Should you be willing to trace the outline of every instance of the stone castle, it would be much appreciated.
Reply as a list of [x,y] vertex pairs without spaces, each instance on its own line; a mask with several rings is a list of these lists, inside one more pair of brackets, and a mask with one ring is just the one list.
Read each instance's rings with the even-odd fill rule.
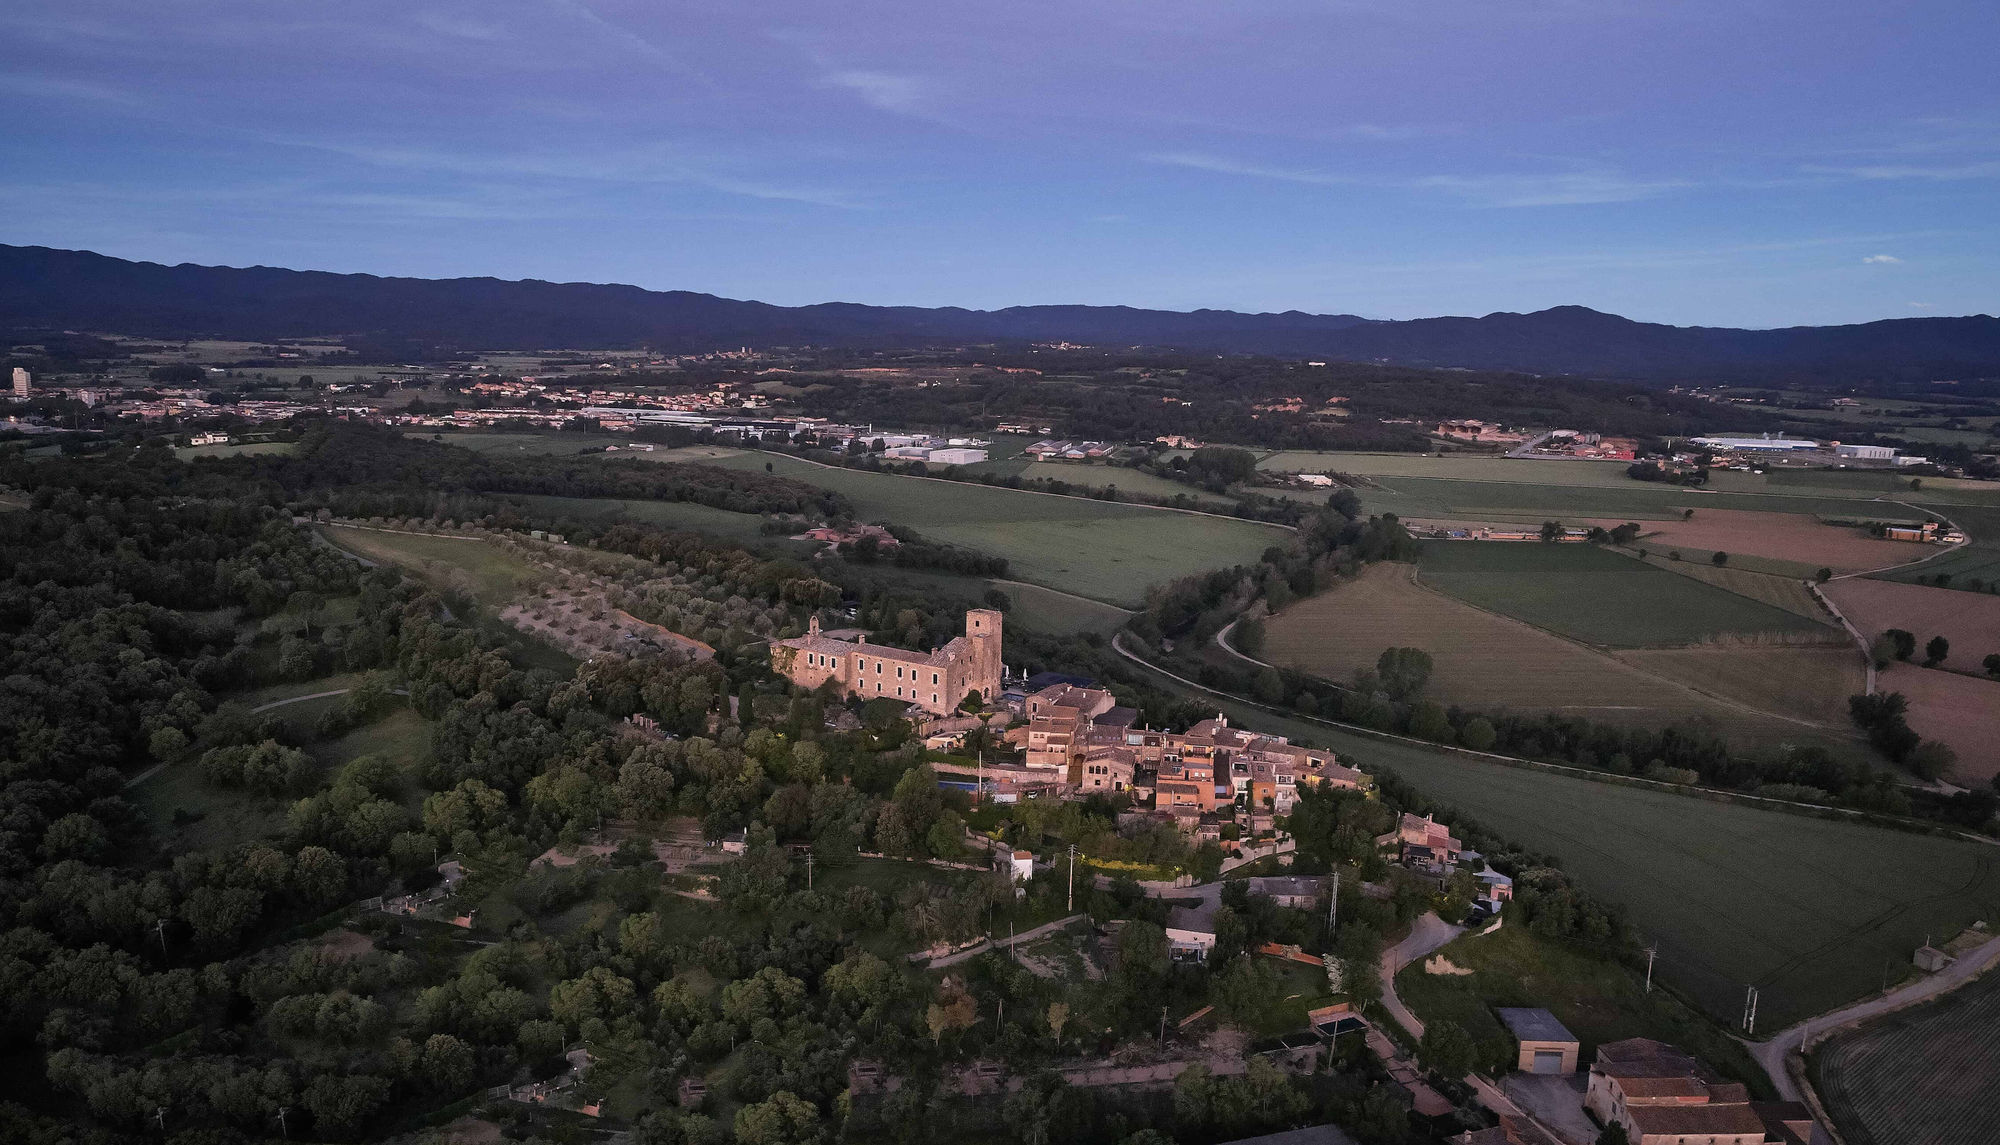
[[965,613],[965,633],[928,653],[868,643],[864,633],[846,639],[822,633],[817,617],[812,618],[805,636],[772,642],[772,668],[803,688],[815,688],[832,679],[846,695],[872,699],[898,699],[940,716],[954,711],[969,693],[977,693],[983,702],[992,702],[1000,696],[1002,671],[1002,614],[996,610],[974,609]]

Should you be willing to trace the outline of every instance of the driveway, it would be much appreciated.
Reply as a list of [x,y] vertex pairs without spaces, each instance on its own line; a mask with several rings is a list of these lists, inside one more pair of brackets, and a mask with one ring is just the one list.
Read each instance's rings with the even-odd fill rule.
[[1872,999],[1818,1016],[1782,1031],[1762,1043],[1746,1043],[1784,1100],[1803,1101],[1801,1090],[1787,1066],[1790,1055],[1801,1049],[1808,1031],[1817,1031],[1823,1035],[1839,1027],[1877,1017],[1941,995],[1972,979],[2000,960],[2000,937],[1996,937],[1957,958],[1950,966],[1927,977]]
[[1415,1038],[1421,1039],[1425,1026],[1402,1004],[1395,991],[1394,976],[1402,967],[1423,959],[1464,932],[1465,928],[1443,922],[1434,912],[1427,912],[1416,921],[1408,937],[1384,952],[1380,967],[1383,1004],[1391,1016]]

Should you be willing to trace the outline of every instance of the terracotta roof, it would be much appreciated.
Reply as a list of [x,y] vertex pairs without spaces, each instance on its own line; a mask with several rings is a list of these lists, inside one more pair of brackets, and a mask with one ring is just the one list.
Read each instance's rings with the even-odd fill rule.
[[1636,1099],[1699,1098],[1706,1100],[1709,1096],[1709,1086],[1694,1076],[1623,1076],[1615,1071],[1604,1071],[1616,1080],[1629,1103]]
[[1764,1122],[1747,1103],[1660,1106],[1628,1106],[1626,1111],[1642,1134],[1764,1134]]

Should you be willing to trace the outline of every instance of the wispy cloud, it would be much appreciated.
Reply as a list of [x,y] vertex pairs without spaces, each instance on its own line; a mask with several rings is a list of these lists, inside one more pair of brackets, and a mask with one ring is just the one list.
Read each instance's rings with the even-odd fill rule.
[[509,37],[506,29],[498,25],[468,18],[449,13],[431,10],[417,13],[414,18],[418,25],[437,34],[451,38],[481,42],[491,42]]
[[1919,310],[1927,310],[1935,308],[1934,304],[1926,302],[1912,301],[1906,304],[1908,308]]
[[1873,254],[1862,257],[1861,262],[1865,264],[1899,264],[1903,262],[1902,258],[1888,254]]
[[909,75],[867,70],[845,70],[831,73],[824,78],[828,84],[852,92],[864,103],[878,110],[899,115],[921,115],[925,112],[929,86],[922,78]]
[[1909,164],[1877,164],[1842,166],[1815,165],[1804,168],[1810,173],[1839,176],[1863,180],[1884,180],[1955,181],[2000,178],[2000,159],[1951,164],[1931,165]]
[[1206,154],[1181,152],[1143,156],[1147,162],[1229,175],[1321,186],[1373,186],[1444,192],[1476,205],[1495,207],[1525,207],[1625,202],[1655,197],[1693,184],[1681,180],[1637,179],[1606,171],[1568,171],[1537,173],[1445,174],[1413,176],[1350,175],[1294,167],[1242,162]]

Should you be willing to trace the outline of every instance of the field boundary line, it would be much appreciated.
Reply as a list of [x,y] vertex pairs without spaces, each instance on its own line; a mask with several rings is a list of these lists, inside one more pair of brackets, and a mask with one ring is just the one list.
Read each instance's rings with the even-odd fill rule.
[[1084,596],[1048,586],[1015,579],[1001,578],[985,578],[996,584],[1005,584],[1047,592],[1084,603],[1110,608],[1130,616],[1135,614],[1137,610],[1127,608],[1110,602]]
[[[1418,567],[1412,563],[1409,576],[1412,586],[1445,600],[1464,605],[1501,621],[1521,625],[1595,655],[1609,659],[1664,686],[1682,691],[1722,705],[1743,714],[1783,721],[1816,731],[1831,733],[1841,738],[1861,742],[1860,738],[1839,727],[1755,708],[1733,699],[1713,694],[1692,686],[1657,674],[1618,658],[1611,647],[1590,644],[1523,619],[1490,609],[1424,583],[1418,575]],[[1625,650],[1638,651],[1682,650],[1701,647],[1697,645],[1669,645]]]
[[821,462],[800,455],[767,450],[749,450],[748,452],[768,452],[829,470],[853,472],[912,480],[937,482],[950,485],[962,485],[999,490],[1003,492],[1052,497],[1100,504],[1187,514],[1268,527],[1297,533],[1297,527],[1276,522],[1264,521],[1201,510],[1129,501],[1109,501],[1097,498],[1055,493],[1041,490],[1019,489],[1003,485],[989,485],[983,482],[960,480],[897,472],[875,471]]
[[1787,800],[1698,785],[1683,785],[1636,776],[1617,775],[1566,764],[1551,763],[1435,742],[1283,709],[1192,681],[1133,653],[1122,644],[1123,631],[1113,635],[1112,648],[1122,657],[1148,671],[1198,691],[1241,705],[1302,722],[1319,724],[1365,738],[1402,743],[1441,754],[1464,756],[1505,766],[1563,774],[1591,782],[1652,790],[1710,802],[1736,803],[1762,810],[1821,819],[1846,821],[1920,834],[1950,837],[2000,848],[2000,840],[1928,821],[1898,817],[1865,810]]

